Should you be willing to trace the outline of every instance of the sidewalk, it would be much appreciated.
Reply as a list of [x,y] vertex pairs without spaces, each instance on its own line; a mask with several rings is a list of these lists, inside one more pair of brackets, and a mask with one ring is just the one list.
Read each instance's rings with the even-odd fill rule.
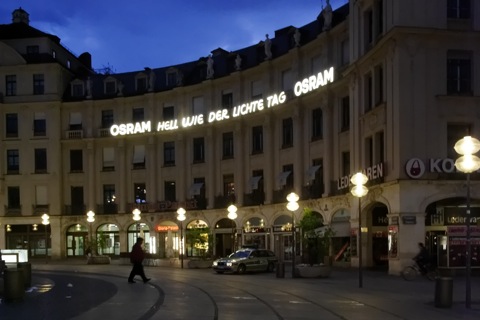
[[[436,283],[421,277],[410,282],[380,271],[363,270],[363,288],[358,288],[358,271],[354,269],[335,269],[329,279],[292,279],[291,266],[285,266],[285,278],[277,278],[275,272],[243,275],[219,275],[208,269],[185,269],[162,267],[146,267],[146,273],[153,280],[145,285],[139,281],[134,284],[126,283],[130,265],[86,265],[85,261],[76,260],[72,261],[50,261],[46,263],[36,262],[32,264],[32,287],[21,302],[0,304],[1,319],[77,319],[81,320],[110,318],[123,319],[180,319],[185,320],[216,319],[323,319],[385,320],[390,319],[434,319],[438,320],[463,319],[480,319],[480,277],[471,277],[472,306],[470,310],[465,308],[465,277],[453,278],[453,305],[449,308],[437,308],[434,303]],[[3,290],[3,280],[0,278],[0,290]]]

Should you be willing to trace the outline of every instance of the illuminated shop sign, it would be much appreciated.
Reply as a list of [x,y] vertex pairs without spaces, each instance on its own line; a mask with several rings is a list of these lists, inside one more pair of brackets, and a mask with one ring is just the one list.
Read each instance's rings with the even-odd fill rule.
[[[363,170],[362,171],[368,178],[368,183],[376,181],[374,180],[379,180],[383,178],[384,174],[384,167],[383,163],[379,163],[379,164],[374,165]],[[350,185],[350,179],[353,174],[352,175],[341,177],[337,182],[337,190],[347,189]]]
[[413,158],[408,160],[405,166],[405,169],[408,176],[413,179],[420,179],[426,172],[433,173],[451,173],[458,172],[455,166],[455,160],[446,158],[447,159],[427,159],[426,163],[422,160],[418,158]]
[[[231,109],[224,109],[213,111],[207,114],[198,114],[177,119],[157,122],[156,124],[149,120],[140,122],[132,123],[115,124],[110,127],[110,134],[113,136],[119,136],[141,134],[156,132],[169,131],[201,125],[208,123],[218,122],[251,114],[256,113],[279,106],[286,102],[287,98],[285,92],[284,91],[259,99],[238,105]],[[309,93],[334,81],[334,68],[332,67],[316,74],[297,82],[294,86],[293,91],[296,97]]]
[[161,225],[157,225],[156,227],[156,231],[159,232],[177,231],[179,230],[179,227],[177,226],[169,226]]

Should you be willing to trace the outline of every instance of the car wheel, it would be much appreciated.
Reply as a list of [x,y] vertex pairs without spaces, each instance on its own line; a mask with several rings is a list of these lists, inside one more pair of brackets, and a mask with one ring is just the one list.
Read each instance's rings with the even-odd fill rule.
[[240,264],[238,267],[237,272],[240,274],[242,274],[246,272],[246,266],[244,264]]
[[268,263],[267,270],[267,272],[273,272],[275,267],[273,263],[269,262],[271,263]]

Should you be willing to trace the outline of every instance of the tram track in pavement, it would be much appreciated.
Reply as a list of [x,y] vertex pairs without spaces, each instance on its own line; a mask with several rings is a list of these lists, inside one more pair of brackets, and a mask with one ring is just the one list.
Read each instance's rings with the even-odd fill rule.
[[[138,317],[129,319],[184,319],[204,320],[241,319],[245,318],[267,320],[308,319],[383,319],[417,319],[404,310],[410,308],[412,301],[425,310],[427,315],[432,316],[439,314],[437,309],[427,305],[431,301],[428,283],[416,285],[420,290],[414,293],[416,297],[405,297],[405,288],[413,285],[384,276],[381,280],[369,288],[357,289],[355,277],[345,278],[342,273],[328,279],[277,279],[270,273],[263,273],[247,275],[226,274],[218,275],[210,270],[200,269],[146,268],[147,274],[153,278],[150,284],[158,293],[158,299]],[[81,274],[113,277],[125,282],[130,266],[115,266],[92,269],[81,267]],[[446,314],[442,314],[438,319],[448,319],[448,309]],[[400,287],[400,292],[395,292],[391,286]],[[107,274],[102,271],[112,269]],[[466,317],[461,319],[471,319]]]

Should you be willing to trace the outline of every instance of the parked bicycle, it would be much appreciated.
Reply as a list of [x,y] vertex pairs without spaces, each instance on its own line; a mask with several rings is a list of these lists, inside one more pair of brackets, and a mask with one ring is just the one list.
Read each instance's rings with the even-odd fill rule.
[[415,261],[413,264],[404,268],[402,272],[402,276],[404,280],[410,281],[414,280],[418,275],[422,275],[426,277],[428,279],[433,281],[434,280],[439,276],[439,272],[437,268],[434,266],[430,264],[425,266],[426,272],[422,272],[419,266]]

